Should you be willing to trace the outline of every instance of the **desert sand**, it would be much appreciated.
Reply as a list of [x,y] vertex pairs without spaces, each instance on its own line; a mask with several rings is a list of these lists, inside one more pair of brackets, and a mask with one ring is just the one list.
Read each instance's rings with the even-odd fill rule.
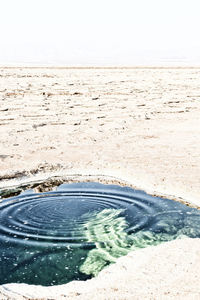
[[[189,202],[199,208],[200,180],[200,100],[199,83],[200,68],[70,68],[4,68],[0,68],[0,188],[12,185],[18,181],[23,181],[55,175],[76,176],[80,175],[113,178],[114,182],[123,181],[130,185],[156,195],[165,195],[175,200]],[[118,263],[102,271],[98,277],[87,282],[71,283],[65,286],[52,289],[51,299],[194,299],[200,299],[199,285],[200,281],[199,255],[200,241],[187,239],[166,243],[156,247],[151,247],[132,253],[126,257],[120,258]],[[1,299],[50,299],[48,292],[40,294],[39,287],[28,295],[26,286],[1,287]]]

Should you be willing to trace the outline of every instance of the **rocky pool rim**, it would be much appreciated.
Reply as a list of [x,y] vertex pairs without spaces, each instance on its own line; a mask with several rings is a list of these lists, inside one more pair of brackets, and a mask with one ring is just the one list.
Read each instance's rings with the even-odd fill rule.
[[192,208],[200,209],[200,205],[197,204],[187,199],[187,200],[175,195],[165,194],[159,192],[151,191],[137,187],[135,184],[127,180],[116,177],[115,176],[98,174],[92,175],[94,174],[68,174],[64,175],[50,174],[43,174],[39,176],[31,175],[33,176],[25,176],[19,173],[19,174],[2,178],[2,184],[0,184],[0,202],[7,198],[17,196],[24,192],[28,190],[32,190],[36,193],[41,193],[54,191],[62,184],[87,183],[87,182],[104,184],[107,185],[115,185],[117,186],[131,188],[138,192],[145,193],[153,197],[171,200],[181,203]]

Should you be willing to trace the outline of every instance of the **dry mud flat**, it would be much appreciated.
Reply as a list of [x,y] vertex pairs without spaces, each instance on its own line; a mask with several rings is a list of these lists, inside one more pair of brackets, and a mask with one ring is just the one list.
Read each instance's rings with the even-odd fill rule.
[[[178,68],[94,69],[32,68],[0,68],[0,179],[0,188],[10,184],[12,178],[36,175],[43,177],[43,173],[110,175],[123,179],[139,188],[158,194],[164,194],[194,202],[199,206],[200,182],[200,90],[200,68]],[[121,285],[118,278],[127,278],[114,266],[110,267],[112,271],[107,278],[105,274],[91,281],[104,288],[91,291],[90,299],[100,293],[103,299],[137,299],[141,298],[154,299],[174,298],[183,299],[199,299],[199,252],[199,240],[182,240],[136,252],[148,261],[142,269],[135,264],[134,254],[130,254],[131,266],[140,277],[135,278],[128,268],[124,273],[134,281],[125,280]],[[85,293],[69,294],[71,298],[89,299],[87,293],[90,289],[88,284],[79,283],[81,292],[86,287]],[[166,282],[166,290],[155,282]],[[169,270],[165,266],[169,265],[174,261],[173,267]],[[145,278],[145,272],[151,272],[151,276]],[[78,291],[76,282],[73,290]],[[111,288],[116,280],[116,287]],[[151,261],[155,263],[154,270]],[[9,298],[15,299],[16,295]]]
[[127,179],[138,187],[151,190],[198,200],[200,189],[199,181],[200,167],[199,161],[200,153],[200,94],[199,90],[200,80],[200,69],[85,69],[7,68],[1,68],[0,74],[0,175],[2,180],[13,175],[34,174],[44,170],[53,172],[62,169],[69,173],[104,174]]

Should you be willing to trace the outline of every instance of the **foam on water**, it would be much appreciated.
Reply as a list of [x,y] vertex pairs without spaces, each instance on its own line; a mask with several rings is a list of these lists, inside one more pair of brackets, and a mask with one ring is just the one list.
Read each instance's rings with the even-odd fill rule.
[[18,196],[3,200],[0,204],[0,284],[12,282],[47,285],[63,284],[73,280],[83,280],[95,275],[107,265],[116,261],[118,257],[125,255],[130,251],[183,237],[200,237],[200,212],[195,209],[174,201],[151,196],[143,192],[124,187],[91,183],[79,183],[75,184],[65,184],[58,187],[57,191],[42,193],[25,193]]

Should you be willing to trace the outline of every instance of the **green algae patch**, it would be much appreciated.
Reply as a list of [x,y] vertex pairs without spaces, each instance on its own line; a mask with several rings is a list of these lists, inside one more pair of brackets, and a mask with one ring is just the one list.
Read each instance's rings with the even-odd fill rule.
[[129,234],[127,232],[129,225],[124,216],[120,216],[123,212],[123,210],[107,209],[93,215],[88,223],[84,226],[86,237],[89,242],[95,243],[96,249],[90,250],[85,261],[80,268],[80,272],[90,275],[95,276],[106,266],[117,261],[116,259],[127,254],[132,251],[150,246],[155,246],[161,243],[190,236],[191,237],[195,237],[196,235],[200,235],[200,227],[194,225],[199,222],[199,214],[195,217],[191,218],[189,214],[181,225],[178,216],[172,210],[171,214],[173,218],[168,218],[168,216],[163,216],[162,220],[158,221],[156,225],[159,227],[161,232],[154,232],[150,230],[144,230]]

